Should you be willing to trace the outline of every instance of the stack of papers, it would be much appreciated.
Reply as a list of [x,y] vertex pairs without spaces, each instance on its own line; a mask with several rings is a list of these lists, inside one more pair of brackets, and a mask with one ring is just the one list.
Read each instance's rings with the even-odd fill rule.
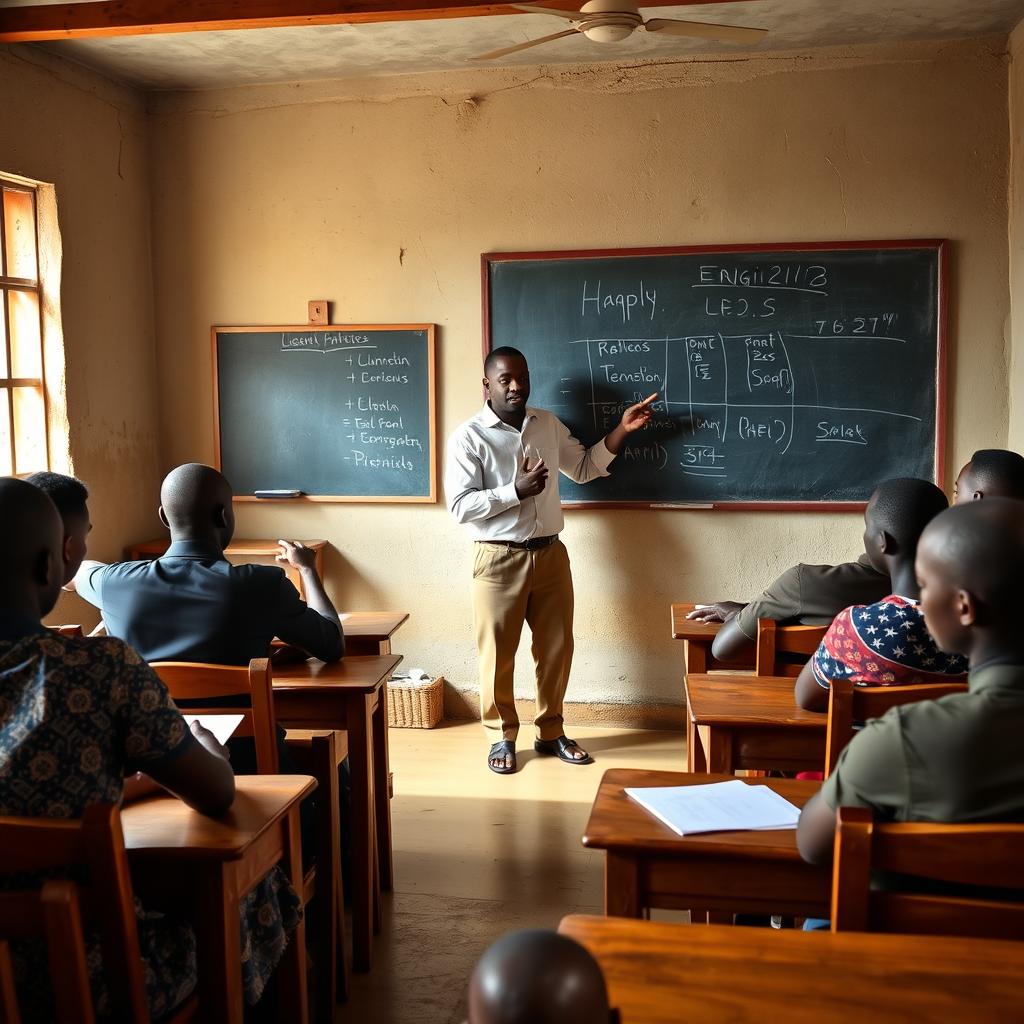
[[692,786],[672,787],[628,788],[624,792],[680,836],[721,831],[795,829],[801,810],[766,786],[750,784],[738,779],[732,781]]

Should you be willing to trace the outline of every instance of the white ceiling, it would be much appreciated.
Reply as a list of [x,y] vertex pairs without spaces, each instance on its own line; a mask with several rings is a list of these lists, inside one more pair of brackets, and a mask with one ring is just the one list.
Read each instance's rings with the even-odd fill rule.
[[[203,89],[249,84],[465,69],[471,56],[558,31],[568,23],[545,15],[526,14],[421,21],[154,35],[40,44],[61,55],[147,89]],[[828,46],[987,35],[1009,31],[1024,15],[1023,0],[741,0],[734,3],[643,9],[642,16],[701,20],[768,28],[771,32],[755,50],[803,50]],[[600,45],[581,36],[569,37],[511,55],[492,65],[560,64],[619,61],[658,60],[702,54],[736,54],[746,52],[741,46],[636,32],[621,43]],[[18,6],[27,0],[0,0],[0,7]]]

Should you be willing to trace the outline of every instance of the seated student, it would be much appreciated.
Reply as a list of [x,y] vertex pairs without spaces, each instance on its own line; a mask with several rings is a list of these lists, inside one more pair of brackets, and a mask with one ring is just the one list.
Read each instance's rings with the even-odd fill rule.
[[471,978],[469,992],[469,1024],[619,1024],[619,1012],[609,1007],[607,989],[601,968],[590,952],[574,940],[551,931],[532,929],[507,934],[492,944],[480,959]]
[[865,553],[857,561],[831,565],[796,564],[779,577],[751,603],[724,601],[690,611],[686,618],[707,622],[722,622],[723,626],[713,641],[712,654],[719,660],[753,659],[756,647],[757,621],[762,618],[788,624],[827,625],[844,608],[857,604],[870,604],[889,594],[892,588],[887,574],[872,564]]
[[62,585],[70,583],[74,578],[87,553],[87,538],[92,529],[87,503],[89,496],[86,486],[75,477],[48,471],[33,473],[24,479],[48,495],[60,514],[63,523],[64,537],[62,550],[64,567]]
[[345,651],[340,620],[316,572],[314,552],[297,543],[283,542],[279,560],[300,569],[309,603],[305,605],[281,568],[258,565],[232,565],[223,554],[234,532],[233,495],[228,481],[216,470],[200,464],[185,464],[172,471],[162,483],[159,516],[171,533],[171,544],[166,553],[156,560],[105,564],[85,561],[73,582],[81,597],[100,608],[109,634],[124,639],[149,662],[171,660],[241,665],[256,657],[266,657],[275,636],[325,661],[337,661]]
[[[226,810],[234,800],[234,778],[221,746],[202,728],[190,730],[159,679],[125,643],[112,639],[70,639],[53,634],[40,624],[57,600],[64,575],[64,529],[54,504],[40,489],[17,479],[0,478],[0,815],[79,818],[90,803],[120,801],[124,775],[141,769],[203,814],[218,815]],[[186,997],[196,984],[195,945],[190,930],[159,915],[147,914],[138,921],[148,995],[154,1014],[163,1014]],[[23,1011],[27,1019],[49,1020],[47,963],[20,947],[16,953]],[[101,979],[96,955],[88,956],[95,983]]]
[[842,753],[832,774],[801,812],[797,838],[802,856],[811,863],[824,864],[832,858],[836,810],[839,806],[865,806],[882,820],[947,822],[1024,821],[1024,757],[1020,740],[1024,732],[1024,593],[1024,503],[996,497],[953,508],[939,514],[925,529],[918,546],[916,565],[924,617],[940,650],[965,655],[969,660],[968,692],[894,708],[878,719],[870,720]]
[[959,473],[953,487],[953,501],[955,505],[985,498],[998,497],[1024,499],[1024,457],[1014,452],[1000,449],[986,449],[977,451]]
[[830,680],[843,677],[861,685],[901,685],[946,681],[966,675],[966,663],[959,655],[940,652],[926,628],[918,602],[918,587],[915,572],[915,555],[920,535],[929,522],[948,506],[945,494],[932,483],[913,478],[898,478],[881,483],[872,496],[865,512],[864,546],[872,565],[892,580],[892,594],[875,603],[847,608],[836,617],[811,660],[803,667],[794,687],[797,704],[809,711],[827,711]]

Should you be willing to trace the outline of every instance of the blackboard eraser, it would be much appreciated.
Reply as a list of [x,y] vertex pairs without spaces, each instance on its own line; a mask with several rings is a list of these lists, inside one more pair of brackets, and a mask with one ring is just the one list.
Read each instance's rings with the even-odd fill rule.
[[254,492],[256,498],[267,499],[293,499],[302,497],[305,493],[301,490],[291,489],[261,489]]

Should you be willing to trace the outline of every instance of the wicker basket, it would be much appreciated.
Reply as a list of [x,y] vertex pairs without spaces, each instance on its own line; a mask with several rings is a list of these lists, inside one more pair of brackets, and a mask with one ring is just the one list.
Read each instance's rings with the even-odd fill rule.
[[427,685],[414,687],[401,685],[401,681],[390,681],[387,686],[387,710],[389,727],[431,729],[443,719],[443,699],[444,677],[438,677]]

